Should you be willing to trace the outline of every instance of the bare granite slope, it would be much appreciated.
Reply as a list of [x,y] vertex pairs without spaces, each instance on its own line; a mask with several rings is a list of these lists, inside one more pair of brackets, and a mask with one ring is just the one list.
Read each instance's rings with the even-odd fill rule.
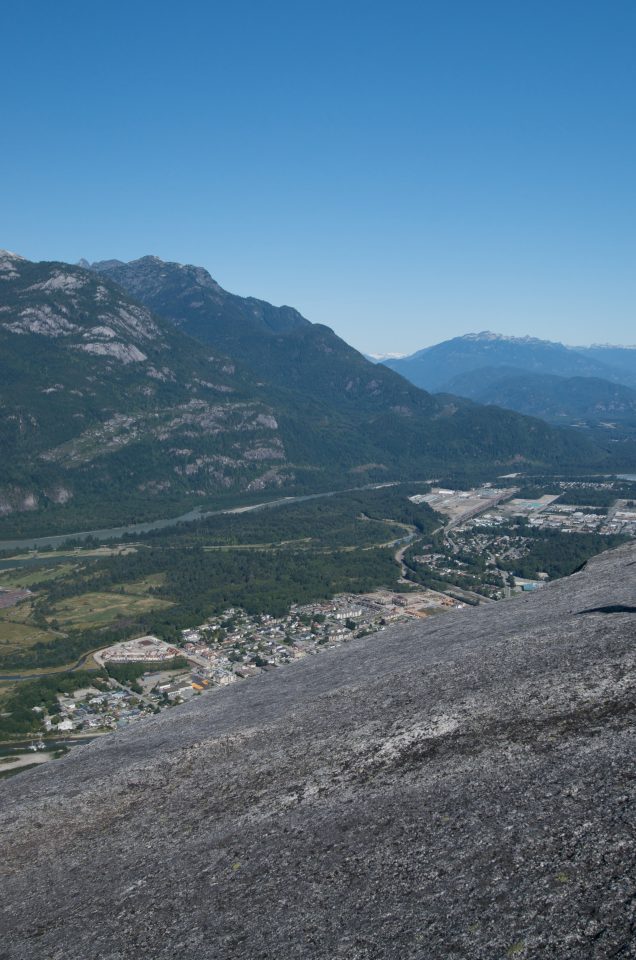
[[0,785],[1,850],[0,959],[43,958],[71,960],[145,958],[406,960],[636,957],[636,843],[635,836],[636,548],[628,546],[590,561],[585,570],[534,595],[391,630],[201,699],[143,724],[73,751],[69,756]]

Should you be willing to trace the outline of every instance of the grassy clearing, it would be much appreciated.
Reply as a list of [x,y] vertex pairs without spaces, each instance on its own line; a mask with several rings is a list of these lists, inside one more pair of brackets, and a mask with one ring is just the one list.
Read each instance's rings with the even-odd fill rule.
[[[39,667],[28,669],[21,668],[13,670],[7,669],[7,675],[14,675],[18,676],[24,680],[32,679],[36,679],[44,675],[48,676],[52,674],[73,672],[77,662],[77,658],[74,661],[54,666]],[[0,696],[10,692],[15,686],[18,681],[9,680],[4,682],[0,690]],[[80,670],[91,669],[100,670],[99,665],[95,664],[91,655],[90,660],[90,667],[81,665]]]
[[97,670],[101,669],[101,665],[97,663],[92,653],[86,659],[82,667],[83,670]]
[[30,570],[24,567],[11,569],[0,574],[0,586],[9,588],[13,587],[30,588],[37,585],[42,582],[63,577],[68,575],[76,569],[76,564],[67,563],[49,567],[39,567]]
[[81,560],[87,558],[101,558],[116,555],[124,555],[135,552],[140,544],[131,542],[122,545],[110,546],[100,546],[89,549],[83,548],[63,549],[47,551],[29,551],[6,558],[7,561],[42,560],[58,561],[60,559],[76,559]]
[[62,601],[55,606],[51,619],[57,621],[62,628],[89,629],[101,627],[121,618],[133,617],[150,610],[170,607],[173,603],[158,598],[126,593],[119,594],[103,592],[88,593]]
[[35,625],[31,620],[32,610],[32,604],[29,600],[13,607],[0,610],[0,655],[7,655],[21,648],[29,647],[36,643],[41,641],[45,642],[53,640],[59,635],[56,631]]
[[[146,576],[138,581],[117,585],[116,590],[122,590],[127,594],[139,597],[147,596],[151,590],[164,585],[166,578],[166,573],[159,573]],[[163,601],[156,601],[160,604]]]
[[9,623],[30,623],[33,611],[33,602],[30,600],[25,600],[14,606],[0,610],[0,623],[8,622]]
[[17,623],[5,620],[0,622],[0,652],[5,653],[9,653],[14,649],[32,645],[40,641],[47,641],[52,639],[56,634],[41,629],[30,624]]
[[[122,546],[112,547],[101,547],[90,550],[61,550],[39,555],[35,553],[17,555],[9,558],[7,562],[16,561],[47,561],[26,565],[19,565],[13,568],[0,571],[0,587],[31,587],[45,581],[64,578],[78,569],[79,564],[89,560],[98,560],[117,555],[124,556],[137,552],[137,546],[130,544]],[[65,560],[69,562],[59,562]]]

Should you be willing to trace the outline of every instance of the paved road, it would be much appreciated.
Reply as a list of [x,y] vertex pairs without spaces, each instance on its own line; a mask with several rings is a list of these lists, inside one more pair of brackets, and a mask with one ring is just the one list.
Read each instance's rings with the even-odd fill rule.
[[[443,593],[433,590],[434,593],[438,593],[442,596],[450,596],[458,600],[474,604],[476,602],[485,604],[496,603],[493,599],[453,585]],[[421,589],[427,589],[419,582],[411,578],[409,569],[405,564],[403,559],[406,551],[418,538],[413,534],[408,543],[400,546],[393,557],[400,566],[402,578],[417,586]],[[438,527],[428,535],[432,537],[441,531],[447,532],[456,526],[461,521],[456,518]],[[473,509],[464,519],[477,515]],[[476,512],[483,512],[489,507],[485,507]]]

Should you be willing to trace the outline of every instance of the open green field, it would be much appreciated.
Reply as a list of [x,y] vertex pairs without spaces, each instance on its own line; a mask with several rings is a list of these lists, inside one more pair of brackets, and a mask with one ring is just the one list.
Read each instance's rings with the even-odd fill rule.
[[27,648],[39,642],[53,641],[59,635],[56,631],[46,627],[44,623],[33,623],[33,600],[25,600],[15,606],[0,610],[0,656],[6,656],[19,649]]
[[[165,573],[151,574],[134,582],[124,583],[109,590],[86,592],[78,596],[59,601],[47,610],[46,619],[36,614],[38,599],[44,595],[37,592],[38,582],[64,580],[75,575],[77,568],[76,564],[61,564],[55,567],[39,568],[28,572],[24,569],[7,571],[0,575],[0,585],[5,586],[24,586],[34,590],[34,596],[12,607],[0,610],[0,658],[10,658],[14,654],[22,655],[36,644],[64,644],[69,631],[105,628],[120,621],[133,619],[150,611],[157,611],[173,606],[172,601],[152,596],[151,591],[165,583]],[[77,657],[72,650],[68,663],[47,667],[47,671],[63,670],[77,662]],[[16,671],[23,675],[40,671],[38,666],[25,669],[21,666]],[[90,656],[86,668],[97,667]]]
[[[38,643],[49,643],[60,638],[60,632],[47,626],[45,621],[41,620],[34,621],[33,614],[33,608],[35,597],[19,602],[13,607],[6,607],[0,611],[0,658],[9,657],[13,654],[26,650]],[[0,669],[0,673],[5,672]]]
[[0,622],[21,623],[27,623],[31,622],[33,611],[33,599],[29,598],[11,607],[3,608],[0,612]]
[[119,619],[134,617],[152,610],[164,609],[172,606],[171,601],[125,592],[121,594],[105,592],[95,592],[84,594],[61,601],[54,606],[51,619],[57,621],[61,628],[90,629],[102,627]]
[[149,575],[139,580],[129,583],[118,584],[114,589],[118,591],[123,591],[127,594],[138,596],[145,596],[149,595],[151,590],[155,589],[164,585],[166,578],[166,574],[162,573]]
[[10,588],[18,587],[31,589],[40,583],[66,577],[76,569],[77,565],[70,563],[61,563],[47,567],[38,567],[34,569],[18,567],[0,573],[0,587]]
[[55,562],[61,559],[75,559],[80,560],[90,558],[97,559],[110,556],[128,554],[136,550],[137,544],[132,542],[121,545],[111,546],[104,545],[93,547],[74,547],[70,549],[46,550],[32,550],[6,558],[7,562],[38,559]]
[[30,646],[38,642],[50,640],[53,636],[52,632],[47,631],[30,624],[17,623],[5,620],[0,620],[0,650],[4,653],[9,653],[12,649]]
[[[108,590],[87,591],[77,596],[60,600],[48,608],[45,617],[36,611],[39,600],[47,598],[47,593],[37,589],[40,582],[63,582],[77,575],[78,564],[60,564],[56,566],[16,569],[0,573],[0,584],[5,587],[24,586],[34,591],[33,597],[12,607],[0,610],[0,660],[7,658],[7,667],[0,668],[0,673],[17,674],[24,677],[40,673],[43,668],[37,665],[41,655],[29,654],[31,648],[44,644],[60,650],[59,662],[43,664],[47,672],[62,672],[78,663],[78,650],[72,644],[65,657],[69,636],[73,636],[77,631],[106,629],[123,621],[131,621],[151,611],[159,611],[173,606],[173,601],[153,596],[151,592],[165,583],[165,573],[150,574],[130,582],[119,584]],[[84,664],[85,669],[98,668],[90,653]],[[107,556],[121,555],[122,551],[109,551]],[[99,560],[99,555],[90,559]]]

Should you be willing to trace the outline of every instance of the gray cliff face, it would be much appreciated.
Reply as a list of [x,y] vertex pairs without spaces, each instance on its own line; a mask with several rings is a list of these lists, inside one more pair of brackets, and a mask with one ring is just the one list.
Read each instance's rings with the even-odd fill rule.
[[75,750],[68,757],[1,785],[2,960],[22,958],[228,958],[345,958],[349,960],[537,957],[564,960],[636,956],[634,804],[636,609],[636,549],[631,545],[594,559],[583,571],[532,596],[393,629],[200,699],[146,723]]

